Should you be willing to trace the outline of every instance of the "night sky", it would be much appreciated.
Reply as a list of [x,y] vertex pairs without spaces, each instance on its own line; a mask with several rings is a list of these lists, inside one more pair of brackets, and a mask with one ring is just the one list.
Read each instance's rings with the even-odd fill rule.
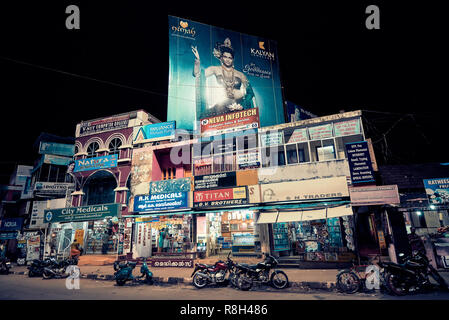
[[[62,136],[74,136],[76,124],[82,121],[143,108],[165,122],[168,85],[168,14],[235,31],[271,39],[277,42],[285,98],[320,116],[337,113],[341,110],[366,110],[368,136],[374,140],[378,160],[390,163],[449,162],[443,155],[448,122],[441,111],[448,107],[443,96],[446,74],[443,69],[444,42],[448,35],[443,36],[443,9],[426,4],[396,1],[394,5],[381,1],[244,1],[160,1],[122,1],[112,4],[108,1],[45,1],[41,0],[0,5],[0,95],[2,139],[0,183],[7,183],[15,164],[32,164],[38,155],[31,148],[41,131]],[[66,7],[71,4],[79,5],[81,13],[81,30],[69,30],[65,28]],[[370,3],[380,7],[380,30],[367,30],[365,9]],[[387,156],[380,154],[381,150],[387,150]],[[382,138],[386,133],[387,143]]]

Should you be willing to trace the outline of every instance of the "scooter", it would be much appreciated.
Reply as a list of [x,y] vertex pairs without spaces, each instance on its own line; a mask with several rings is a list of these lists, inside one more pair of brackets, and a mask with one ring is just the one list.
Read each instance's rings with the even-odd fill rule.
[[153,284],[153,273],[150,271],[145,258],[143,258],[143,263],[140,270],[141,274],[142,275],[134,277],[132,273],[138,262],[130,262],[120,263],[119,261],[115,261],[113,266],[115,271],[114,276],[114,280],[116,280],[117,285],[122,286],[128,281],[133,281],[142,282],[148,284]]

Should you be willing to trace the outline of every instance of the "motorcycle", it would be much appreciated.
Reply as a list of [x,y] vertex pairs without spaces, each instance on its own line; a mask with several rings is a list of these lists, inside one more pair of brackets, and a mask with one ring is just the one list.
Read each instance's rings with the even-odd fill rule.
[[9,259],[5,257],[1,257],[0,260],[0,274],[4,274],[8,275],[9,273],[10,267],[11,269],[11,264]]
[[39,276],[41,277],[43,276],[44,268],[49,266],[51,262],[52,261],[48,258],[47,258],[42,260],[36,259],[34,259],[31,264],[26,268],[30,271],[28,271],[28,276],[31,277]]
[[411,291],[421,291],[434,288],[434,285],[430,281],[429,276],[433,278],[443,290],[448,290],[448,286],[446,282],[437,271],[430,263],[430,261],[425,254],[415,251],[414,251],[411,256],[406,256],[402,253],[398,255],[402,259],[402,263],[384,262],[380,262],[379,265],[383,269],[385,282],[388,289],[393,295],[403,296],[407,294]]
[[144,257],[143,262],[140,270],[141,274],[140,276],[134,277],[132,273],[138,262],[130,262],[120,263],[119,261],[115,261],[113,266],[115,271],[114,276],[114,280],[116,280],[117,285],[122,286],[128,281],[134,281],[143,282],[149,284],[153,284],[153,273],[150,271],[145,258]]
[[43,279],[62,278],[66,278],[69,276],[66,272],[66,270],[69,265],[73,265],[77,264],[77,259],[66,259],[59,262],[55,259],[50,257],[49,261],[49,265],[45,266],[43,270]]
[[[210,265],[198,263],[195,264],[195,269],[191,275],[193,284],[196,288],[200,289],[205,287],[210,284],[227,284],[233,275],[232,271],[235,264],[230,258],[230,251],[225,262],[221,260],[217,261],[214,265]],[[230,278],[226,279],[227,272],[230,272]]]
[[242,290],[246,291],[252,288],[254,282],[265,284],[269,284],[273,287],[277,289],[283,289],[288,287],[289,283],[287,275],[283,271],[275,269],[278,264],[278,262],[275,257],[267,253],[264,253],[265,258],[263,262],[260,262],[255,265],[241,264],[237,264],[236,266],[239,271],[237,277],[237,281],[238,287]]

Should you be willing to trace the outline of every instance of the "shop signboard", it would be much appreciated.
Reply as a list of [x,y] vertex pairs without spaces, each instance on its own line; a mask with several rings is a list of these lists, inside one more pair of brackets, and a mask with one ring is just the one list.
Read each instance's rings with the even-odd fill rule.
[[194,261],[193,259],[185,258],[159,258],[155,259],[151,259],[148,261],[149,267],[176,267],[193,268],[194,266]]
[[50,209],[44,210],[44,223],[67,222],[76,222],[97,220],[101,220],[107,217],[120,217],[121,213],[120,210],[121,204],[115,203],[111,204],[106,204],[94,205],[79,207],[73,207],[54,209]]
[[371,159],[367,142],[365,141],[359,141],[361,142],[346,143],[346,149],[350,171],[351,179],[353,184],[362,183],[375,182]]
[[433,179],[424,179],[423,181],[427,196],[430,204],[437,205],[444,205],[449,203],[449,178],[435,178]]
[[203,136],[213,136],[222,134],[251,129],[258,129],[260,125],[259,120],[258,108],[252,108],[250,109],[241,111],[233,112],[211,117],[205,118],[200,120],[201,126],[201,132]]
[[345,136],[352,135],[360,134],[361,132],[360,120],[358,119],[352,119],[354,120],[349,120],[345,121],[337,122],[334,123],[334,133],[335,137]]
[[222,189],[203,191],[195,191],[194,194],[194,203],[193,201],[194,208],[211,207],[231,206],[236,205],[241,205],[248,204],[248,196],[246,187],[239,187],[233,188]]
[[308,137],[307,129],[305,128],[298,128],[294,130],[287,143],[295,143],[306,142],[309,140]]
[[75,149],[75,145],[58,143],[50,142],[45,142],[41,141],[40,143],[39,150],[39,154],[47,154],[64,156],[71,157],[74,155]]
[[97,157],[89,158],[84,159],[76,160],[75,165],[74,172],[91,171],[89,170],[105,169],[110,168],[117,167],[117,159],[118,159],[116,154],[111,155]]
[[264,184],[260,184],[262,202],[295,201],[297,200],[302,201],[308,201],[338,198],[349,197],[348,185],[345,176],[339,177],[318,179],[298,181],[282,182],[278,183]]
[[44,219],[44,210],[47,209],[47,202],[46,200],[44,201],[33,201],[32,212],[29,228],[45,228],[49,225],[43,223]]
[[194,181],[194,190],[203,190],[207,189],[216,188],[231,187],[236,186],[237,181],[236,180],[236,172],[223,172],[225,173],[220,173],[207,175],[195,176]]
[[249,151],[244,153],[238,152],[236,155],[236,159],[237,165],[239,170],[250,169],[259,168],[261,163],[260,158],[260,154],[257,149],[255,150]]
[[128,127],[129,119],[129,115],[120,116],[112,117],[96,120],[84,122],[81,123],[80,128],[79,136],[84,136],[115,130],[123,129]]
[[389,204],[400,204],[400,199],[397,185],[385,185],[383,186],[378,186],[356,187],[349,187],[350,198],[352,206],[378,205]]
[[143,143],[163,140],[174,139],[175,135],[176,121],[170,121],[168,122],[150,124],[143,126],[138,126],[133,128],[133,144]]
[[[181,18],[169,16],[168,34],[169,38],[169,77],[167,120],[176,120],[177,128],[191,131],[201,129],[195,125],[201,119],[258,108],[260,120],[260,126],[269,126],[284,123],[284,109],[279,69],[279,62],[276,42],[271,40],[239,33]],[[232,78],[223,82],[220,76],[222,72],[222,62],[225,58],[228,66],[232,71]]]
[[332,124],[330,123],[328,124],[327,124],[311,127],[308,128],[309,133],[310,137],[310,140],[321,140],[329,138],[332,138]]
[[12,232],[0,232],[0,240],[10,240],[17,239],[18,235],[18,232],[16,231]]
[[46,154],[44,155],[43,156],[43,163],[49,164],[62,166],[66,166],[73,162],[73,160],[71,157],[67,157],[55,155]]
[[134,199],[134,212],[149,212],[158,211],[173,210],[184,209],[189,208],[188,197],[188,192],[169,192],[171,193],[166,193],[143,195],[136,195]]
[[71,183],[65,183],[43,182],[36,182],[34,186],[34,192],[41,195],[48,194],[52,194],[65,195],[67,190],[69,189],[73,189],[75,184]]
[[190,176],[185,178],[182,178],[166,180],[154,181],[150,182],[150,189],[149,194],[155,194],[179,192],[187,192],[191,191],[191,180]]
[[0,231],[17,231],[22,229],[23,219],[24,218],[3,218],[1,221]]
[[260,133],[260,137],[261,145],[262,147],[266,147],[282,145],[284,140],[283,137],[284,139],[283,131],[276,131],[272,132],[268,132]]

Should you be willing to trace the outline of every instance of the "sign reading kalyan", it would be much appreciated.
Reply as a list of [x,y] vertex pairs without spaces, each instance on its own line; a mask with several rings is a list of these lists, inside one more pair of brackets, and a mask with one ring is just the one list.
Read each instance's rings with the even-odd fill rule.
[[284,112],[279,70],[279,65],[276,42],[262,38],[239,33],[177,17],[169,16],[169,89],[167,119],[176,121],[177,128],[188,130],[200,130],[196,123],[202,119],[238,111],[257,108],[261,126],[267,126],[284,123]]

